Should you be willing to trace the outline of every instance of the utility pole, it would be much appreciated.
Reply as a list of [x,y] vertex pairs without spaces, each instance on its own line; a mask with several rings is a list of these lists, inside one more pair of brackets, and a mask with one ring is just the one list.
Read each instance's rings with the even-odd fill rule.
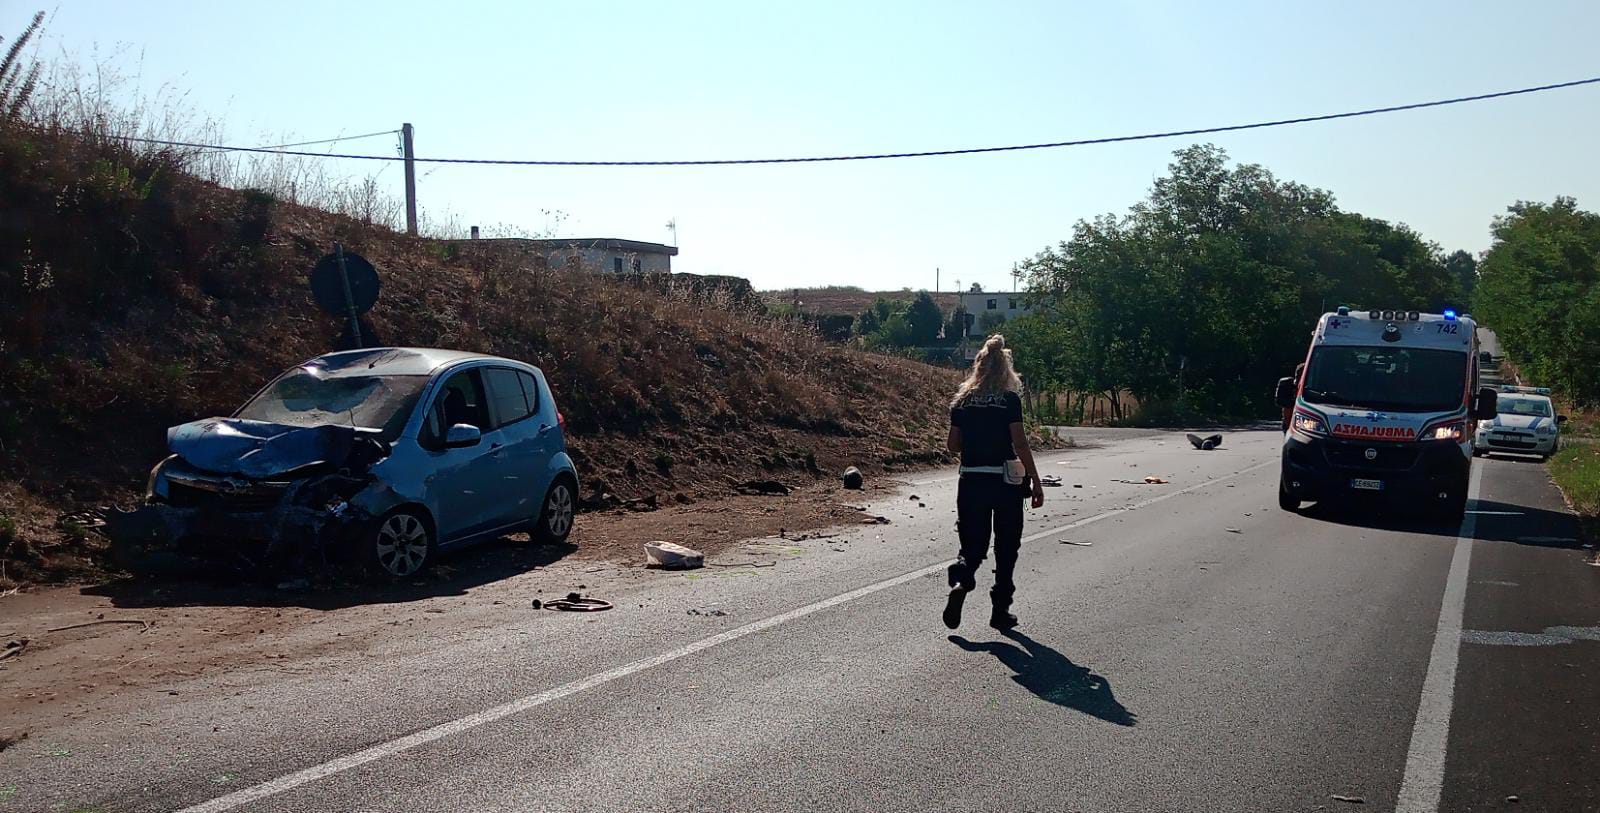
[[415,161],[413,141],[413,125],[405,122],[402,127],[402,142],[403,146],[407,233],[412,236],[418,236],[417,205],[415,175]]
[[940,292],[940,269],[936,266],[936,281],[935,292],[936,294]]

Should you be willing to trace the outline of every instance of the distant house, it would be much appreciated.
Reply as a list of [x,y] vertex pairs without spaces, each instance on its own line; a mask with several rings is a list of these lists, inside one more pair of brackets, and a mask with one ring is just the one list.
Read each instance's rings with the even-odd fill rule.
[[671,273],[671,258],[679,253],[677,247],[647,242],[613,238],[556,238],[552,239],[488,238],[462,242],[493,245],[514,248],[519,251],[532,253],[541,264],[554,268],[562,267],[593,273],[641,273],[664,274]]
[[1026,292],[993,292],[969,291],[960,294],[960,304],[972,318],[972,331],[976,332],[984,322],[986,314],[994,314],[989,319],[1003,321],[1033,312]]

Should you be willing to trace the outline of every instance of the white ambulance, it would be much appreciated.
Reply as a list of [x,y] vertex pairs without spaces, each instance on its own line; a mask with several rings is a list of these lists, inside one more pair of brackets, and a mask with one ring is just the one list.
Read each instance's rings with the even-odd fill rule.
[[1303,501],[1380,500],[1454,520],[1464,514],[1477,423],[1495,418],[1498,397],[1492,388],[1474,389],[1479,361],[1475,321],[1448,310],[1441,314],[1383,310],[1355,312],[1344,306],[1319,318],[1301,377],[1280,379],[1276,394],[1278,404],[1290,412],[1283,448],[1279,501],[1281,508],[1297,511]]

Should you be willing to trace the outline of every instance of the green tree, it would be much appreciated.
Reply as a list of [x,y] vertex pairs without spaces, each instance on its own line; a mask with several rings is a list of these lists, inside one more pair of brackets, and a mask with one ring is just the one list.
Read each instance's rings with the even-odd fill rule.
[[1445,266],[1442,251],[1407,227],[1338,210],[1330,193],[1279,179],[1258,164],[1229,165],[1227,154],[1212,145],[1200,145],[1178,151],[1167,175],[1156,181],[1148,197],[1121,216],[1110,214],[1076,224],[1072,238],[1024,263],[1034,300],[1050,318],[1061,320],[1075,350],[1049,357],[1069,368],[1050,372],[1051,379],[1116,399],[1126,391],[1142,402],[1176,400],[1182,366],[1185,402],[1203,411],[1224,416],[1269,413],[1270,382],[1290,370],[1306,348],[1302,340],[1320,313],[1346,303],[1433,311],[1460,300],[1459,280]]
[[1477,273],[1478,263],[1472,254],[1462,250],[1457,250],[1445,258],[1444,263],[1448,274],[1455,279],[1462,299],[1460,304],[1464,305],[1471,300],[1477,283]]
[[913,336],[912,345],[927,346],[935,344],[943,321],[943,313],[930,294],[925,291],[919,293],[906,310],[905,317]]
[[1485,325],[1495,329],[1507,351],[1537,383],[1558,388],[1583,405],[1600,403],[1600,286],[1600,215],[1579,209],[1574,198],[1561,197],[1549,204],[1519,201],[1493,222],[1493,243],[1480,262],[1472,310]]

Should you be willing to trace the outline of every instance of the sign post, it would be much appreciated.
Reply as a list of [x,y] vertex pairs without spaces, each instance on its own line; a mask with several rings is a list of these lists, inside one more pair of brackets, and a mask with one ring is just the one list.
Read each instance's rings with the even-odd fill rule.
[[345,251],[340,243],[334,243],[333,252],[319,260],[309,275],[313,298],[320,309],[347,322],[347,336],[353,350],[365,347],[365,339],[359,317],[370,310],[378,298],[380,284],[376,269],[357,253]]

